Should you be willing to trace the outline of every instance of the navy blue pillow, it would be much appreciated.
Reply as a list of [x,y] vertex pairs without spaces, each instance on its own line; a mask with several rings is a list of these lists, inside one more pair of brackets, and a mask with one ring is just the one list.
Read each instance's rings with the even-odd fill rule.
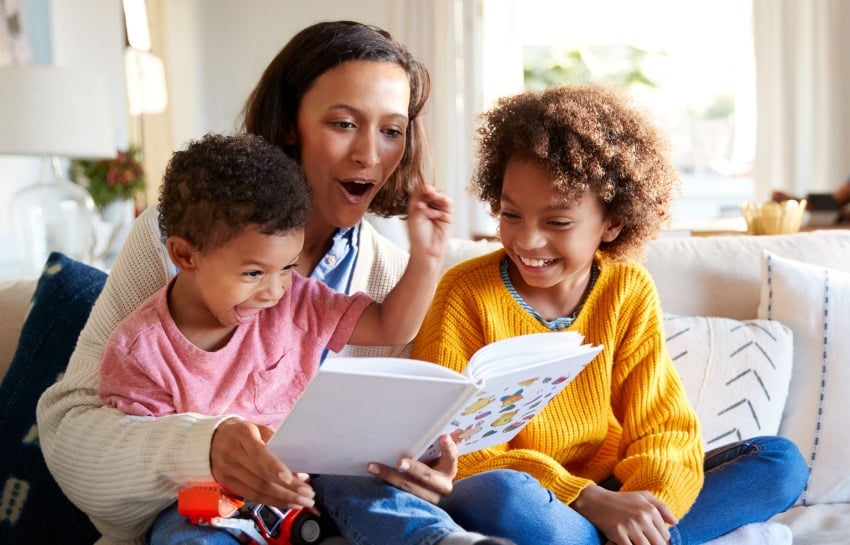
[[0,543],[55,543],[92,545],[100,535],[87,517],[66,498],[46,467],[38,440],[35,412],[39,396],[64,370],[92,307],[107,278],[104,272],[54,252],[49,257],[35,290],[30,311],[23,325],[18,347],[7,374],[0,386],[0,515]]

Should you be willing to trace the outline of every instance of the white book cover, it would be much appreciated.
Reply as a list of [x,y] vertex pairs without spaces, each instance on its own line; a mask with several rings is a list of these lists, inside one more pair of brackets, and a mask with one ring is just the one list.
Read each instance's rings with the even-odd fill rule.
[[392,466],[403,456],[427,460],[440,456],[435,441],[444,433],[451,434],[462,454],[509,441],[601,351],[602,347],[584,344],[581,334],[572,331],[525,335],[502,340],[483,347],[473,355],[463,374],[436,364],[407,358],[328,358],[269,443],[269,447],[292,471],[322,474],[365,475],[368,462],[377,462]]

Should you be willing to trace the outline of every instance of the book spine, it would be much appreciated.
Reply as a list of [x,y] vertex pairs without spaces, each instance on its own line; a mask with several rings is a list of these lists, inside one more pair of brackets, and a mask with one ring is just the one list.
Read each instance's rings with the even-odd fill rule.
[[472,397],[479,389],[476,385],[470,383],[453,404],[449,405],[439,418],[435,420],[434,425],[423,435],[423,439],[414,449],[414,453],[411,459],[416,459],[424,462],[428,462],[440,457],[440,451],[438,440],[441,435],[449,432],[452,428],[451,420]]

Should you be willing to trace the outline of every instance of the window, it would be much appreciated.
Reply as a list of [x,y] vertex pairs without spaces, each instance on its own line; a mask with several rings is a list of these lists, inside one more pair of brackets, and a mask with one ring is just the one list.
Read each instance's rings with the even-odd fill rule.
[[[753,196],[752,171],[755,149],[755,77],[750,3],[739,0],[695,0],[687,3],[670,0],[600,0],[592,2],[572,0],[525,0],[516,3],[499,0],[485,0],[483,22],[485,38],[484,65],[515,71],[511,58],[519,48],[523,75],[521,85],[529,89],[570,81],[602,81],[624,86],[643,105],[672,142],[672,158],[681,175],[683,193],[674,206],[674,222],[689,222],[729,215],[740,216],[739,204]],[[494,69],[484,77],[484,97],[504,94],[506,76],[496,74]]]

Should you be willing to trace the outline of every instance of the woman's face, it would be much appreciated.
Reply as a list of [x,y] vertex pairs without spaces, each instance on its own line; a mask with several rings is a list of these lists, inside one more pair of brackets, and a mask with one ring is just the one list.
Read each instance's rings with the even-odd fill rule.
[[403,68],[391,62],[348,61],[322,74],[302,98],[297,117],[297,135],[302,167],[313,192],[313,206],[311,224],[324,223],[335,228],[353,226],[362,218],[374,197],[398,166],[404,153],[408,120],[407,114],[410,97],[409,79]]

